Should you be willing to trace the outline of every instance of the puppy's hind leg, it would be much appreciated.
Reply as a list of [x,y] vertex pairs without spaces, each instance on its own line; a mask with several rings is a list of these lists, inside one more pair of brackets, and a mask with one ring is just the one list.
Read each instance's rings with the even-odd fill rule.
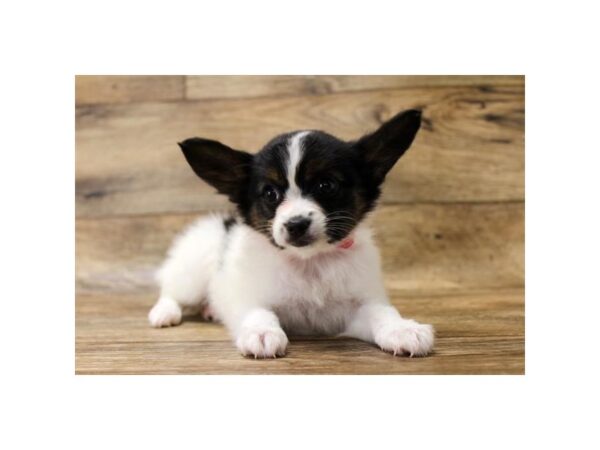
[[201,219],[195,223],[180,236],[176,240],[169,252],[168,256],[157,275],[161,290],[160,297],[148,315],[149,322],[154,327],[161,327],[177,325],[181,322],[184,312],[197,312],[203,310],[207,305],[207,294],[209,282],[217,270],[223,249],[223,245],[227,232],[221,217],[216,216]]

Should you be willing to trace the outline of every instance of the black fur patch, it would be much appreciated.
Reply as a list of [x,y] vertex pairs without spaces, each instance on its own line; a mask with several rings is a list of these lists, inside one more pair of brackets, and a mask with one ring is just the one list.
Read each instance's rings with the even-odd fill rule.
[[232,202],[239,203],[244,195],[243,188],[248,182],[249,170],[252,165],[252,154],[232,149],[216,141],[199,138],[191,138],[179,143],[187,161],[198,176],[217,189],[218,192],[227,195]]
[[224,218],[223,223],[226,232],[229,232],[230,228],[237,223],[236,219],[233,217],[227,217],[229,218]]
[[[247,223],[251,225],[271,238],[268,228],[275,215],[276,208],[283,199],[284,194],[288,187],[286,169],[289,157],[287,147],[288,140],[294,133],[287,133],[276,137],[266,144],[264,148],[254,156],[253,164],[247,189],[245,201],[240,203],[240,210]],[[279,194],[279,199],[275,202],[270,202],[263,194],[267,186],[272,187]]]

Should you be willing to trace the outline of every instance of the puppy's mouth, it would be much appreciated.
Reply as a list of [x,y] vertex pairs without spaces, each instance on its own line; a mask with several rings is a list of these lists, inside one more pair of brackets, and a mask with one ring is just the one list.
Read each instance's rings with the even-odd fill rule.
[[317,239],[315,236],[309,235],[304,235],[297,238],[288,238],[286,241],[288,245],[299,248],[308,246],[314,243]]

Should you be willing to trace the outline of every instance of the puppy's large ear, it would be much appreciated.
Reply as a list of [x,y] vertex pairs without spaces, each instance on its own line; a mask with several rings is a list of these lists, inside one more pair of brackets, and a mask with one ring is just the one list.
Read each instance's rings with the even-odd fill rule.
[[250,178],[250,173],[253,156],[248,153],[232,149],[216,141],[199,138],[191,138],[179,143],[187,161],[198,176],[217,189],[218,193],[226,194],[233,203],[240,203]]
[[366,167],[373,176],[376,183],[382,183],[387,173],[410,146],[413,141],[421,123],[421,111],[417,110],[407,110],[398,114],[385,123],[377,130],[374,133],[366,135],[357,142],[359,149],[363,154],[366,165]]

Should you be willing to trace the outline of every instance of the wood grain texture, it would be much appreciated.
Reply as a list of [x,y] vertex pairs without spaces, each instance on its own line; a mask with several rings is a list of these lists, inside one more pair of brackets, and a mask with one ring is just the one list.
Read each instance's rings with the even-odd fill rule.
[[107,105],[78,107],[76,122],[76,213],[79,218],[127,214],[204,211],[225,206],[225,200],[215,195],[213,189],[197,179],[184,160],[175,142],[196,135],[220,140],[235,148],[255,151],[276,134],[295,129],[322,129],[345,139],[352,139],[374,129],[398,111],[408,108],[424,108],[424,125],[413,146],[388,175],[382,199],[383,203],[523,200],[524,193],[524,86],[455,86],[432,89],[414,88],[295,97]]
[[[425,289],[429,291],[445,291],[455,289],[505,287],[522,287],[524,280],[524,203],[496,204],[435,204],[389,205],[380,208],[371,219],[380,245],[387,288],[409,291]],[[153,275],[174,237],[197,217],[192,214],[178,215],[158,215],[95,219],[78,219],[76,226],[76,283],[80,292],[154,292]]]
[[185,81],[183,76],[120,76],[116,75],[110,76],[80,75],[75,77],[76,99],[76,105],[106,104],[166,100],[180,100],[184,99]]
[[154,298],[144,295],[79,295],[77,299],[76,344],[76,373],[83,374],[282,374],[524,374],[524,324],[523,291],[518,289],[489,292],[469,292],[461,294],[401,296],[392,291],[392,300],[405,316],[432,323],[436,327],[437,337],[434,355],[423,358],[394,357],[369,344],[352,339],[330,338],[291,338],[287,356],[276,360],[253,360],[239,355],[222,326],[192,318],[175,328],[155,329],[148,327],[146,316]]
[[524,76],[516,76],[402,76],[390,75],[386,76],[360,75],[342,76],[344,75],[284,76],[245,76],[234,75],[230,76],[186,76],[186,98],[191,99],[253,98],[275,96],[310,96],[344,92],[424,87],[473,86],[520,86],[524,85]]

